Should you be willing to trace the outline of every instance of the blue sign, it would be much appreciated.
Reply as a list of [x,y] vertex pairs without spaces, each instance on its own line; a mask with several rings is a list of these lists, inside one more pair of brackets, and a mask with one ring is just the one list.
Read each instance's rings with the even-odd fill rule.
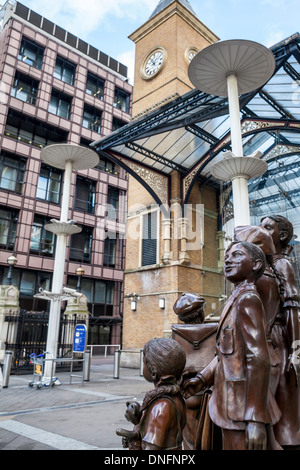
[[86,330],[86,325],[82,324],[78,324],[75,328],[74,337],[73,348],[73,352],[81,353],[85,352],[86,344],[86,334],[87,328]]

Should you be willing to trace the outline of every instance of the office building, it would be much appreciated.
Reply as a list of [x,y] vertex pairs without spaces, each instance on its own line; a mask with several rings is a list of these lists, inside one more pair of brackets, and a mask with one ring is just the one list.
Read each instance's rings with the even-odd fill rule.
[[[63,187],[63,172],[42,163],[40,156],[41,149],[52,144],[65,143],[86,146],[100,137],[107,135],[130,121],[132,87],[127,80],[127,69],[124,65],[18,2],[9,1],[1,8],[0,55],[0,235],[0,282],[5,282],[8,270],[7,259],[13,252],[18,261],[13,271],[13,283],[20,288],[20,308],[34,311],[49,310],[47,301],[33,298],[40,288],[51,289],[51,280],[54,266],[55,236],[46,230],[45,226],[49,220],[60,216],[60,204]],[[65,285],[77,287],[76,268],[81,265],[84,270],[84,275],[81,280],[81,291],[88,296],[88,307],[91,314],[89,344],[114,344],[120,342],[121,319],[123,306],[122,297],[123,288],[125,213],[128,182],[125,170],[105,159],[100,159],[98,166],[89,170],[73,172],[69,212],[69,219],[74,219],[82,228],[81,233],[71,236],[68,241],[65,269]]]

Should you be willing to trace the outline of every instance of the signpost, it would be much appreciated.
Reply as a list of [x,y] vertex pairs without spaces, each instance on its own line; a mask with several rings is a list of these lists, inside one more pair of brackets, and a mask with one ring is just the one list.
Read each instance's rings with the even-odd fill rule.
[[74,334],[73,349],[73,353],[84,353],[86,348],[86,337],[87,329],[85,324],[77,324],[75,328]]

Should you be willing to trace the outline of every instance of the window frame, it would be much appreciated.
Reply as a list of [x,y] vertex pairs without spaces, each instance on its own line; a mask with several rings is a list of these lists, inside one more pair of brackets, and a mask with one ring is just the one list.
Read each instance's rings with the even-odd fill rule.
[[[154,209],[140,214],[140,239],[139,262],[139,266],[145,268],[159,264],[159,258],[160,248],[159,244],[160,236],[160,224],[159,209]],[[156,214],[156,238],[144,239],[145,228],[145,217],[148,217],[148,220],[152,220],[153,214]],[[149,254],[149,243],[145,244],[145,240],[153,240],[152,245],[154,245],[153,252],[155,251],[155,263],[145,263],[144,260],[145,260],[144,253],[147,251]],[[152,227],[150,227],[150,230],[152,234]],[[149,235],[149,224],[148,226],[148,233]]]
[[[89,95],[94,97],[102,101],[104,100],[105,86],[105,79],[103,79],[89,72],[87,73],[86,88],[85,92]],[[93,87],[88,88],[88,83],[93,81],[94,80],[95,82],[95,90],[90,89]]]
[[[76,71],[76,65],[71,62],[68,60],[58,55],[57,55],[55,68],[53,76],[57,79],[72,86],[74,86],[75,77]],[[68,68],[71,72],[71,81],[67,80],[65,74]],[[57,70],[58,67],[62,67],[60,71]]]
[[[107,199],[106,216],[109,220],[117,221],[115,222],[121,221],[119,220],[120,206],[120,197],[122,193],[120,189],[116,187],[108,185],[107,195]],[[113,203],[115,201],[117,202],[116,207],[115,207]],[[114,216],[111,211],[110,213],[112,207],[113,208],[114,214]],[[115,196],[117,193],[117,198],[114,198],[114,194]]]
[[[50,219],[43,216],[39,214],[35,214],[33,223],[32,224],[30,243],[30,254],[34,255],[50,257],[53,258],[55,254],[56,239],[56,235],[51,232],[47,231],[45,227],[50,221]],[[36,226],[40,225],[40,234],[38,243],[39,247],[36,249],[32,248],[34,232],[34,227],[38,227]],[[51,248],[52,246],[52,251],[46,251],[43,247],[44,243],[46,245],[49,241]],[[38,222],[37,219],[41,219],[41,222]],[[47,235],[50,238],[47,241]]]
[[[63,172],[58,169],[49,166],[42,163],[41,167],[37,185],[36,198],[40,200],[46,201],[55,204],[60,204],[62,188]],[[59,181],[58,179],[59,187],[59,191],[57,192],[51,191],[51,187],[50,189],[51,184],[54,180],[52,177],[53,173],[59,176]],[[43,191],[43,189],[39,187],[40,178],[44,178],[48,180],[47,181],[45,192],[45,198],[44,198],[38,195],[38,191]],[[51,194],[59,195],[58,196],[58,200],[56,201],[51,199]],[[43,176],[41,174],[43,170],[48,172],[48,174],[47,178]]]
[[[39,82],[32,78],[24,75],[18,71],[16,71],[14,82],[12,86],[10,95],[15,98],[20,100],[26,103],[31,104],[35,106],[36,104],[38,94]],[[24,86],[28,86],[31,92],[26,94],[26,95],[23,100],[22,95],[17,95],[22,90]]]
[[[115,304],[115,294],[118,288],[116,281],[108,280],[85,278],[83,276],[81,283],[81,292],[87,297],[89,310],[93,317],[113,317]],[[96,293],[101,291],[100,285],[105,286],[104,302],[95,302],[96,297]],[[75,289],[77,284],[78,278],[75,276],[69,275],[67,281],[67,285]],[[95,310],[103,310],[102,314],[95,314]],[[86,287],[89,286],[89,289]]]
[[[79,233],[71,235],[70,239],[69,256],[70,261],[75,261],[80,263],[91,264],[92,260],[92,250],[94,238],[94,227],[88,226],[82,226],[82,231]],[[78,248],[71,245],[74,244],[74,239],[80,239],[84,234],[83,248],[80,252]],[[80,253],[77,257],[76,252]],[[87,255],[85,258],[85,252]]]
[[[55,89],[52,89],[51,97],[48,109],[48,112],[64,119],[69,120],[70,120],[71,109],[72,105],[72,97]],[[66,105],[67,110],[66,114],[64,110],[63,112],[62,104]],[[53,101],[56,100],[56,102]]]
[[[32,66],[40,70],[42,69],[45,49],[41,46],[34,42],[24,37],[23,36],[21,43],[20,49],[18,55],[18,60],[22,60],[21,61],[26,63],[30,66]],[[30,59],[28,55],[25,54],[25,49],[27,45],[28,51],[29,51],[31,47],[31,53],[35,53],[36,57],[34,61],[34,59]]]
[[[99,110],[93,107],[86,105],[84,107],[82,119],[82,127],[83,127],[99,134],[101,134],[102,124],[102,111]],[[90,118],[85,115],[90,114],[91,118]]]
[[130,94],[121,89],[117,87],[115,87],[115,91],[114,98],[113,107],[117,109],[119,109],[127,114],[131,113],[130,112]]
[[[64,131],[57,127],[52,126],[23,114],[14,111],[10,108],[5,125],[4,135],[9,138],[28,144],[40,149],[48,145],[65,142],[67,142],[68,136],[68,132]],[[24,137],[27,132],[28,136]]]
[[[0,242],[0,249],[9,250],[9,251],[13,251],[14,249],[16,238],[17,229],[18,227],[19,211],[18,211],[14,209],[9,209],[5,207],[1,206],[0,207],[0,227],[1,225],[1,221],[4,220],[8,221],[8,231],[5,244]],[[6,218],[2,217],[1,211],[8,212],[6,213],[10,216]],[[2,237],[1,233],[1,229],[0,232],[1,237]]]
[[[74,202],[74,210],[78,211],[82,211],[86,212],[90,214],[94,214],[95,212],[96,190],[96,188],[97,182],[93,180],[86,178],[82,176],[78,175],[76,179],[76,184]],[[80,182],[85,184],[88,186],[87,191],[88,196],[87,200],[79,200],[78,196],[79,184]],[[87,207],[80,207],[79,201],[80,202],[86,203]]]
[[[25,158],[19,157],[15,154],[10,154],[3,150],[0,154],[0,190],[6,190],[14,192],[18,194],[22,194],[22,190],[24,182],[24,178],[25,174],[27,161]],[[16,170],[16,176],[11,180],[14,184],[14,188],[6,187],[2,186],[3,170],[6,168],[12,168]],[[8,159],[17,163],[16,166],[11,165],[5,165],[5,159]]]

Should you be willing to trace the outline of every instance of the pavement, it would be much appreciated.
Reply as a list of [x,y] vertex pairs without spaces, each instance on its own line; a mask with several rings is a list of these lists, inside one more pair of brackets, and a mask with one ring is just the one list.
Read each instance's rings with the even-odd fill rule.
[[[184,451],[159,455],[151,453],[130,452],[122,447],[121,438],[116,435],[116,429],[123,428],[131,430],[134,426],[126,420],[124,415],[127,401],[136,400],[141,403],[146,392],[153,389],[153,384],[149,383],[140,374],[140,370],[120,367],[118,379],[114,378],[113,358],[92,358],[91,363],[89,380],[83,382],[78,371],[78,377],[72,377],[70,382],[70,372],[57,372],[60,385],[38,389],[29,387],[29,382],[33,380],[33,375],[10,375],[8,386],[0,391],[0,450],[13,451],[17,450],[22,451],[30,450],[39,451],[101,451],[97,460],[97,464],[119,465],[131,468],[140,467],[144,469],[146,465],[205,465],[211,466],[210,453]],[[96,464],[87,460],[85,452],[68,454],[68,463],[71,461],[76,467]],[[48,465],[47,454],[40,454],[42,459],[32,458],[32,465]],[[21,454],[13,454],[13,463],[25,463]],[[56,455],[50,453],[56,460],[49,460],[49,465],[56,465],[60,463]],[[276,453],[276,463],[281,462],[278,453]],[[227,455],[222,454],[223,464]],[[283,452],[286,463],[288,455]],[[229,454],[228,464],[232,465]],[[247,461],[251,460],[248,452]]]
[[120,437],[116,435],[116,429],[120,427],[131,430],[134,426],[125,419],[126,401],[135,399],[141,403],[146,392],[152,389],[153,385],[145,380],[138,369],[120,368],[118,379],[113,377],[113,358],[92,358],[91,363],[89,380],[82,382],[81,373],[75,373],[79,377],[72,377],[70,382],[70,373],[65,372],[56,374],[61,384],[52,388],[46,387],[39,389],[29,387],[29,383],[33,378],[32,374],[28,375],[10,375],[8,386],[0,391],[0,450],[123,450]]

